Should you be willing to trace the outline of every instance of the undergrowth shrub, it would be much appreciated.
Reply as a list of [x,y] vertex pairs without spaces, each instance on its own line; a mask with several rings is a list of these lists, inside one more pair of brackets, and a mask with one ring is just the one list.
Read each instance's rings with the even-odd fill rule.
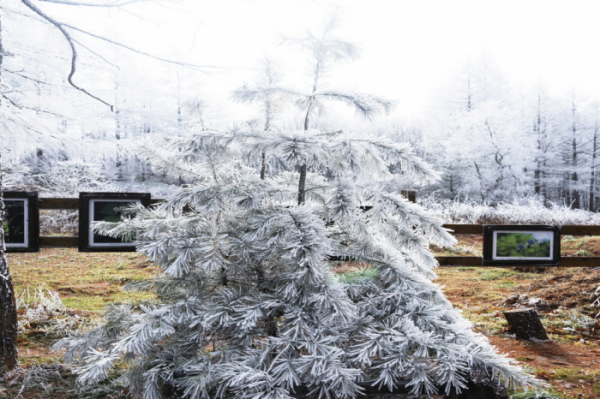
[[47,335],[58,337],[70,336],[80,334],[94,324],[95,320],[93,318],[85,317],[66,307],[60,298],[58,293],[54,291],[45,290],[41,287],[31,293],[29,289],[24,291],[16,297],[17,307],[19,314],[18,324],[19,334],[25,334],[29,331],[33,330],[42,331]]
[[40,212],[40,235],[54,235],[58,234],[65,235],[78,235],[78,223],[79,219],[77,210],[49,210]]
[[475,201],[462,201],[437,198],[433,195],[416,198],[419,204],[447,223],[482,224],[522,224],[545,225],[589,225],[600,224],[600,214],[578,209],[573,209],[565,205],[551,203],[550,207],[546,207],[538,200],[534,198],[528,198],[507,203],[502,202],[497,204],[479,203]]

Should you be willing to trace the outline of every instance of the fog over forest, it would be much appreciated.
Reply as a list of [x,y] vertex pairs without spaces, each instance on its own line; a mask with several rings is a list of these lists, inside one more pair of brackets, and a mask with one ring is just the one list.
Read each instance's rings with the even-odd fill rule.
[[[372,134],[408,144],[441,174],[440,182],[422,187],[409,187],[400,173],[386,187],[393,190],[414,189],[422,196],[493,203],[532,198],[546,206],[554,203],[594,211],[599,208],[596,166],[599,154],[600,106],[598,102],[600,55],[594,41],[600,32],[592,16],[600,10],[596,2],[491,2],[485,6],[473,1],[443,2],[380,1],[368,6],[360,2],[226,1],[208,4],[191,1],[90,2],[95,6],[64,1],[6,0],[0,7],[3,55],[2,60],[1,136],[6,188],[13,189],[35,188],[47,196],[73,196],[79,191],[149,191],[160,197],[186,182],[184,177],[174,180],[151,169],[139,156],[139,145],[162,136],[185,136],[200,131],[248,131],[264,129],[266,115],[258,103],[236,100],[234,90],[274,84],[296,92],[307,92],[311,85],[310,52],[297,47],[293,40],[310,30],[318,35],[328,23],[336,37],[358,46],[355,55],[332,66],[322,80],[326,88],[347,93],[369,93],[395,104],[388,113],[364,119],[342,104],[332,104],[317,110],[310,127],[359,135]],[[304,116],[290,93],[276,97],[269,128],[278,131],[301,128]],[[72,46],[76,50],[75,71],[71,77]],[[267,83],[266,67],[278,81]]]

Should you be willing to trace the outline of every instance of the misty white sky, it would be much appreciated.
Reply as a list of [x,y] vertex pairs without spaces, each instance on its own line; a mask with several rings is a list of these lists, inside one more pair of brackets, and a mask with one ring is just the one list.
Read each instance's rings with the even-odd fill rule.
[[[308,29],[316,30],[335,11],[339,16],[338,36],[358,44],[363,52],[358,61],[340,66],[331,76],[332,86],[358,90],[398,101],[397,114],[408,117],[421,115],[442,85],[466,63],[484,57],[494,61],[513,83],[527,87],[542,82],[554,93],[567,93],[574,88],[594,96],[600,93],[600,1],[508,0],[497,1],[437,0],[339,0],[182,0],[157,3],[139,3],[125,7],[123,11],[61,6],[44,3],[39,6],[63,20],[156,55],[200,64],[226,67],[201,78],[203,90],[212,95],[227,93],[252,77],[262,57],[267,53],[283,64],[285,76],[300,88],[305,57],[294,48],[280,46],[282,35],[296,36]],[[134,57],[128,63],[149,79],[159,78],[145,59]]]

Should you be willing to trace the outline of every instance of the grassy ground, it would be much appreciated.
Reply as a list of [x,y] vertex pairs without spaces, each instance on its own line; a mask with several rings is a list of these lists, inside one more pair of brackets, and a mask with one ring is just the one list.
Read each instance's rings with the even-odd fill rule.
[[[554,393],[563,398],[600,398],[600,323],[590,317],[596,315],[588,305],[592,302],[591,293],[594,287],[600,285],[600,271],[576,268],[568,269],[559,268],[538,272],[525,272],[509,269],[456,267],[438,269],[438,283],[443,286],[448,299],[472,322],[477,330],[487,336],[500,350],[529,368],[534,374],[550,383]],[[41,286],[59,293],[65,304],[72,310],[69,317],[96,318],[107,303],[145,298],[143,294],[122,292],[124,283],[154,276],[158,270],[135,253],[80,253],[75,249],[43,249],[39,254],[9,254],[9,262],[17,292],[32,291]],[[506,298],[517,295],[524,295],[544,299],[549,305],[540,310],[543,322],[551,338],[550,342],[536,343],[515,339],[509,332],[502,312],[516,305],[504,303]],[[19,339],[20,364],[30,369],[37,367],[56,368],[57,354],[48,349],[58,336],[46,333],[36,325],[26,327]],[[600,237],[567,237],[563,242],[563,255],[600,256]],[[481,236],[461,235],[457,247],[449,251],[433,248],[438,255],[481,255]],[[23,393],[25,398],[76,397],[73,393],[58,391],[61,382],[47,382]],[[6,389],[0,385],[0,397],[14,398],[21,384],[8,381]],[[64,371],[61,378],[71,378],[69,372]]]
[[144,294],[126,292],[122,290],[122,286],[127,282],[139,280],[154,276],[158,271],[136,253],[79,253],[77,249],[63,248],[55,249],[42,249],[40,253],[14,254],[9,254],[9,261],[17,293],[42,287],[58,292],[68,308],[90,311],[99,311],[109,302],[142,299]]

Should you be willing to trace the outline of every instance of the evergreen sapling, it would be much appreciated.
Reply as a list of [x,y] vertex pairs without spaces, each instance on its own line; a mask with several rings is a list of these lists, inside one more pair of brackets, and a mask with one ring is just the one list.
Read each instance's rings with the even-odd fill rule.
[[[319,398],[356,398],[366,385],[393,388],[402,385],[417,393],[431,394],[463,389],[470,369],[484,369],[493,380],[519,387],[537,383],[534,379],[495,350],[446,300],[440,288],[431,282],[437,263],[428,248],[430,242],[443,247],[455,243],[453,238],[441,225],[441,221],[396,193],[373,189],[373,181],[390,179],[390,165],[400,165],[402,173],[418,185],[438,180],[438,174],[412,153],[409,146],[339,133],[331,134],[309,129],[296,132],[275,132],[271,134],[202,132],[188,138],[166,138],[163,145],[147,144],[143,152],[157,172],[167,172],[195,182],[153,209],[133,209],[137,216],[117,224],[101,223],[98,230],[113,236],[137,234],[137,248],[163,270],[159,278],[130,285],[129,289],[150,290],[156,294],[156,300],[137,307],[112,305],[106,315],[106,323],[82,338],[63,341],[68,358],[81,357],[79,382],[96,383],[106,378],[116,361],[128,361],[127,381],[133,393],[148,399],[160,398],[169,386],[185,398],[289,398],[302,391]],[[371,265],[363,278],[343,278],[332,272],[331,254]],[[301,165],[306,165],[305,202],[297,204]],[[261,179],[262,153],[278,163]]]

